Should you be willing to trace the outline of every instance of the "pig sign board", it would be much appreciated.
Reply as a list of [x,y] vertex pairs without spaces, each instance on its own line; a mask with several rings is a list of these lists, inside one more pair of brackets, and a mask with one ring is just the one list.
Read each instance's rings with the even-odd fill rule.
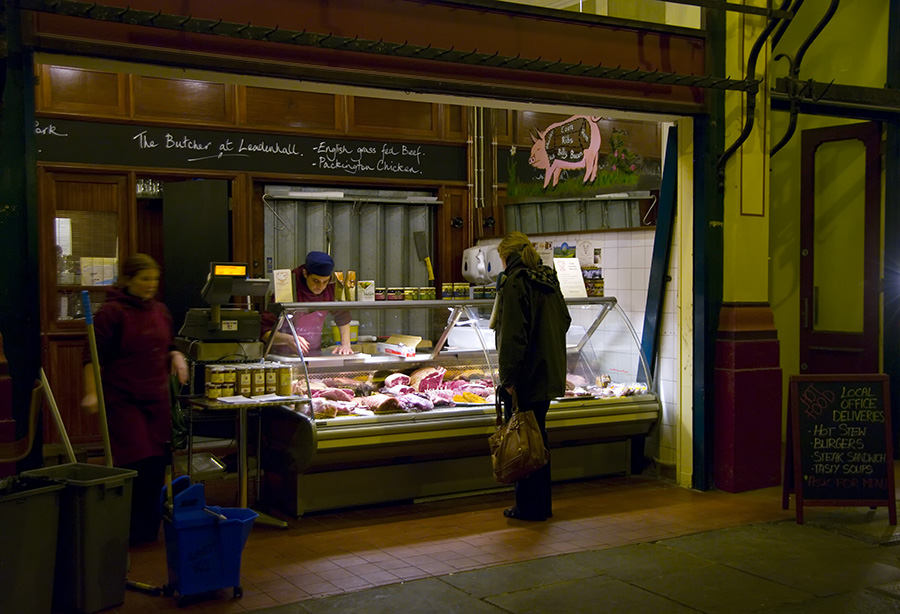
[[790,491],[794,491],[797,522],[803,524],[803,506],[887,506],[891,525],[896,525],[896,511],[888,377],[882,374],[846,374],[792,376],[790,382],[788,433],[783,488],[783,508],[787,510]]

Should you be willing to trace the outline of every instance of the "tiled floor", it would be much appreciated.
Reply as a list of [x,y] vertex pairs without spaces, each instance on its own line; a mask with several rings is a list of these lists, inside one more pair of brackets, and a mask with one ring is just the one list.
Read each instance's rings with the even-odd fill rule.
[[[793,517],[793,511],[781,510],[781,489],[777,487],[746,493],[696,492],[648,477],[635,476],[598,479],[554,486],[554,518],[546,523],[528,523],[503,519],[501,511],[511,503],[511,491],[437,501],[312,515],[291,522],[287,530],[255,526],[242,555],[243,599],[231,599],[231,591],[222,591],[209,600],[189,606],[183,611],[206,613],[243,612],[377,586],[566,553],[601,549],[686,535],[709,530]],[[165,584],[167,573],[163,540],[155,545],[132,549],[129,579],[156,585]],[[174,600],[128,591],[124,605],[109,611],[130,614],[178,610]]]

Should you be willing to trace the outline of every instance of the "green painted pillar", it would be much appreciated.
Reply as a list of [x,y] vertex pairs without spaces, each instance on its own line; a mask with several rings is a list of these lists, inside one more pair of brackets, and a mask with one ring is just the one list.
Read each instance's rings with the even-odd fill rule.
[[[18,436],[24,435],[33,381],[39,376],[41,357],[38,279],[38,238],[34,120],[34,75],[32,50],[23,47],[21,11],[4,3],[5,32],[0,33],[6,46],[0,48],[0,70],[5,76],[2,85],[2,105],[0,109],[0,328],[12,383],[12,413],[18,423]],[[31,456],[18,466],[23,469],[41,463],[41,442],[39,437]]]

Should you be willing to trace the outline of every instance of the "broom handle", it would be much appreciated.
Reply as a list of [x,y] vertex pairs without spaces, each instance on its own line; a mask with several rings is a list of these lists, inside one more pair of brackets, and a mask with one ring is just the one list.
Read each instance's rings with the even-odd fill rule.
[[89,293],[87,290],[82,290],[82,298],[92,362],[95,384],[102,438],[104,447],[105,464],[109,467],[113,466],[103,391],[101,379],[101,372],[96,340],[94,329],[92,312]]
[[70,462],[75,464],[76,458],[74,450],[69,438],[57,404],[44,369],[41,366],[40,373],[40,378],[43,385],[44,392],[51,409],[52,414],[60,436],[65,448]]

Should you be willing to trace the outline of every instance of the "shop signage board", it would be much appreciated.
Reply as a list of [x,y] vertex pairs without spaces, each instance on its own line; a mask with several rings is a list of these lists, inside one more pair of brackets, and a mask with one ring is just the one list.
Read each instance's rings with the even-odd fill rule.
[[35,123],[38,161],[123,166],[278,173],[309,175],[440,181],[466,181],[466,146],[426,144],[404,141],[365,140],[256,133],[135,125],[40,118]]
[[803,506],[888,506],[890,525],[896,525],[896,510],[888,376],[881,374],[845,374],[841,375],[797,375],[790,378],[789,415],[783,486],[783,508],[787,510],[790,493],[794,491],[797,523],[803,524]]

